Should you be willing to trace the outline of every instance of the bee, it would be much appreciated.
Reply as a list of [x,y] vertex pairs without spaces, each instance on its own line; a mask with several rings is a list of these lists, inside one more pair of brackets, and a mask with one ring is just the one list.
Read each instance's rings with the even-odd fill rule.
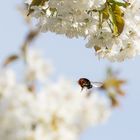
[[80,78],[78,81],[78,83],[81,87],[82,89],[81,90],[85,89],[84,88],[90,89],[94,87],[97,88],[99,88],[103,86],[103,83],[101,82],[93,82],[86,78]]

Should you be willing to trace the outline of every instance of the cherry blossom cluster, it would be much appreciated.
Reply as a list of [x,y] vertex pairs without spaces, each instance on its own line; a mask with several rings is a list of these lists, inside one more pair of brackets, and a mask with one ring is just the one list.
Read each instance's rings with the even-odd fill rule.
[[110,108],[107,100],[103,97],[96,93],[86,96],[86,91],[82,93],[80,87],[73,85],[73,82],[64,78],[60,79],[57,81],[51,81],[49,77],[52,71],[52,67],[50,63],[43,59],[38,50],[33,49],[29,49],[26,56],[25,68],[21,72],[14,69],[11,64],[8,66],[8,61],[15,59],[15,56],[9,57],[9,58],[5,66],[0,68],[0,131],[0,138],[4,140],[68,140],[78,140],[81,133],[87,128],[107,121],[111,113],[111,108]]
[[139,45],[140,41],[140,32],[139,34],[140,26],[140,0],[26,0],[27,8],[28,6],[28,11],[27,15],[36,19],[38,23],[37,25],[43,33],[49,31],[54,32],[58,34],[63,34],[70,38],[77,37],[75,38],[82,37],[87,38],[88,42],[86,43],[86,47],[90,48],[94,48],[95,52],[99,58],[106,58],[112,61],[122,61],[128,58],[132,58],[140,53],[140,49]]

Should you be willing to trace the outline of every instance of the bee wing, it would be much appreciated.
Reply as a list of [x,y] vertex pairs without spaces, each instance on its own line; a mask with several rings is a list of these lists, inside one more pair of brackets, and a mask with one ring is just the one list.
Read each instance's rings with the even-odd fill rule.
[[98,88],[99,88],[104,84],[101,82],[91,82],[93,86],[93,87]]

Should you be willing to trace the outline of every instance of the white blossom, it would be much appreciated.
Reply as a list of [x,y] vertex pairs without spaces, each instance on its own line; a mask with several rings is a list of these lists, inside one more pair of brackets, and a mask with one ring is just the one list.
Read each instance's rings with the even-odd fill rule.
[[26,61],[27,65],[26,70],[27,68],[26,73],[27,80],[32,81],[37,80],[43,82],[45,82],[47,79],[50,74],[51,76],[51,74],[53,70],[53,68],[50,62],[48,60],[48,62],[42,58],[39,52],[39,50],[37,51],[38,50],[29,49],[26,55]]

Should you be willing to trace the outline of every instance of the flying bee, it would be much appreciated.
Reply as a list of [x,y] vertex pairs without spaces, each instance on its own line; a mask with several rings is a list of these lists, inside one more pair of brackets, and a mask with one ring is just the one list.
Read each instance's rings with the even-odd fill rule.
[[81,87],[82,89],[81,90],[83,90],[83,88],[92,89],[90,88],[96,87],[94,88],[99,88],[103,86],[103,83],[101,82],[93,82],[86,78],[80,78],[78,81],[78,83]]

